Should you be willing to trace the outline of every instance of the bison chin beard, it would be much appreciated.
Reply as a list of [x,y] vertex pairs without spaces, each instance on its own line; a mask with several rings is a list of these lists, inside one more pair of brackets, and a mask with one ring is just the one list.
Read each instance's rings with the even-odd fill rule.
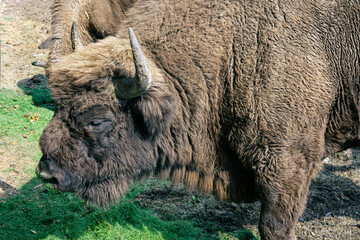
[[80,190],[76,192],[77,196],[84,199],[89,203],[97,206],[104,207],[119,200],[121,196],[125,194],[128,188],[129,184],[125,177],[121,176],[117,176],[116,178],[109,178],[105,180],[94,182],[88,182],[84,184],[83,188],[79,188]]

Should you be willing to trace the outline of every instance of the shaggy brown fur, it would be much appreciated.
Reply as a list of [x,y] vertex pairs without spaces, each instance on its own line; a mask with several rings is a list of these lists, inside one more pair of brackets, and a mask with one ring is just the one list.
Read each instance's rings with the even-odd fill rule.
[[[44,131],[40,143],[44,155],[37,170],[40,175],[54,183],[55,187],[63,191],[72,191],[96,204],[114,201],[124,192],[131,181],[154,173],[203,192],[215,194],[220,200],[247,201],[260,199],[262,206],[259,226],[262,239],[295,239],[294,227],[304,208],[310,183],[321,167],[323,158],[332,152],[359,145],[359,100],[360,12],[358,0],[290,1],[231,1],[227,0],[211,1],[140,0],[128,11],[127,20],[120,25],[117,38],[110,37],[63,58],[51,67],[50,86],[56,105],[55,115]],[[115,96],[119,79],[133,77],[135,73],[126,29],[133,27],[152,67],[153,83],[149,90],[140,97],[128,101]]]
[[98,40],[110,35],[115,35],[121,22],[126,18],[126,11],[130,6],[138,0],[107,0],[105,1],[89,0],[82,1],[78,0],[54,0],[52,6],[52,21],[51,25],[52,29],[51,44],[51,53],[48,60],[55,60],[62,56],[66,55],[72,52],[72,49],[70,39],[71,27],[74,21],[76,21],[78,26],[78,30],[82,43],[86,45],[91,42],[95,42]]

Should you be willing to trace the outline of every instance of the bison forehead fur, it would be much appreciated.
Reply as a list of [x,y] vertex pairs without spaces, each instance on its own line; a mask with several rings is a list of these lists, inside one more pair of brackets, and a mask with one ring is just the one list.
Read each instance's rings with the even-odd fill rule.
[[[96,204],[108,203],[118,199],[126,190],[131,181],[154,174],[206,193],[214,193],[220,200],[247,201],[260,199],[262,206],[259,226],[262,239],[295,239],[294,227],[304,208],[311,179],[320,169],[323,158],[330,154],[359,144],[359,100],[360,10],[358,1],[233,1],[223,0],[214,2],[201,0],[181,2],[170,0],[154,1],[138,1],[128,12],[126,21],[120,24],[117,37],[109,37],[65,57],[51,66],[50,86],[56,105],[54,117],[45,129],[40,141],[44,156],[40,161],[37,171],[41,177],[53,183],[55,187],[63,191],[72,191]],[[121,89],[120,79],[134,79],[136,74],[127,33],[127,27],[132,27],[137,35],[151,68],[152,84],[144,94],[132,99],[121,99],[117,93]]]

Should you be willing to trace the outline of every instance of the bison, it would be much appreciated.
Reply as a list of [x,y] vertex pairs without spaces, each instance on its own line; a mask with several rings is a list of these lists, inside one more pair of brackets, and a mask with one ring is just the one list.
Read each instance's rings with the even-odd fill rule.
[[100,205],[115,201],[125,192],[132,181],[152,175],[170,178],[172,182],[195,188],[204,193],[213,193],[219,200],[242,201],[261,200],[259,228],[262,239],[296,239],[294,227],[305,206],[311,180],[322,168],[322,160],[329,154],[359,145],[360,38],[360,5],[358,0],[327,0],[241,1],[221,0],[215,1],[139,0],[128,12],[126,21],[121,23],[116,37],[108,37],[62,58],[51,66],[50,87],[56,106],[53,118],[44,130],[39,143],[43,154],[36,171],[39,176],[60,191],[70,191],[92,203]]
[[91,0],[81,1],[59,0],[54,0],[51,9],[52,16],[51,25],[52,33],[51,37],[43,42],[38,48],[49,48],[51,50],[47,64],[39,61],[32,63],[36,66],[45,67],[47,72],[50,63],[57,61],[57,59],[74,51],[74,39],[72,38],[70,29],[73,28],[74,22],[77,22],[79,39],[86,45],[91,42],[95,42],[108,36],[112,36],[116,34],[120,23],[126,19],[126,11],[138,0],[109,0],[103,1]]

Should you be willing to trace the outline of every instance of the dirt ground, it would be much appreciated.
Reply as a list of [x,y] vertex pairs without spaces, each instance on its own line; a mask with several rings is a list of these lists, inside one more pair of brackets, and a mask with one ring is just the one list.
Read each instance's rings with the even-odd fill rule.
[[[312,183],[307,208],[296,227],[298,239],[360,239],[360,149],[350,149],[325,160],[324,169]],[[50,0],[0,0],[1,53],[1,88],[16,88],[16,81],[32,78],[35,74],[44,74],[43,69],[34,67],[30,63],[36,60],[46,61],[48,51],[37,49],[38,45],[50,35]],[[257,233],[260,203],[247,204],[223,203],[216,202],[212,196],[202,196],[194,191],[186,191],[180,187],[173,187],[159,188],[155,186],[137,197],[138,204],[143,207],[152,208],[162,219],[197,219],[200,225],[206,230],[210,218],[212,224],[232,232],[242,226]],[[16,188],[29,179],[29,174],[25,171],[28,158],[24,155],[19,153],[21,149],[18,144],[0,142],[0,182],[0,198],[10,194],[16,194]]]
[[0,0],[0,7],[1,47],[1,75],[0,88],[16,88],[17,81],[29,78],[37,74],[44,74],[44,70],[31,65],[32,62],[39,60],[43,61],[47,60],[48,50],[37,49],[40,44],[50,36],[50,10],[51,0]]
[[[50,36],[50,10],[51,0],[0,0],[0,27],[1,65],[0,88],[17,89],[17,81],[29,79],[38,74],[44,74],[44,70],[30,65],[34,61],[39,60],[46,61],[49,50],[44,50],[38,49],[38,45]],[[0,135],[0,198],[9,195],[16,193],[16,188],[27,182],[32,174],[24,170],[29,168],[30,157],[23,151],[26,149],[30,150],[27,146],[9,141],[4,141]]]

